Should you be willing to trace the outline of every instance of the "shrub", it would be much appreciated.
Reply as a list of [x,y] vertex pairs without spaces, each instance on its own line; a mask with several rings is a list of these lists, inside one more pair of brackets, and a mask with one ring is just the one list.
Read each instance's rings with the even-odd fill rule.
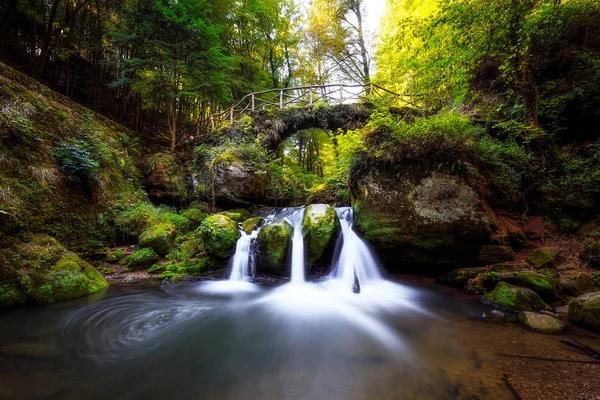
[[100,165],[98,161],[94,160],[91,149],[89,144],[82,140],[72,139],[54,149],[53,155],[58,164],[61,171],[68,182],[76,187],[89,187],[100,183],[97,173]]
[[144,248],[135,252],[129,256],[124,260],[123,264],[133,268],[147,267],[158,261],[159,257],[153,249],[148,248]]

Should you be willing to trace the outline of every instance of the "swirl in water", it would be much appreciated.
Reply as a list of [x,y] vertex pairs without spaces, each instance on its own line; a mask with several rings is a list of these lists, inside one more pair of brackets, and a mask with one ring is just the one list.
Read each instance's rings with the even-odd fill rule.
[[[199,304],[196,302],[172,299],[146,294],[139,294],[111,299],[83,307],[69,313],[59,326],[60,335],[67,338],[69,351],[82,358],[102,361],[129,360],[157,350],[164,343],[166,338],[184,324],[192,321],[213,307]],[[68,338],[74,338],[74,342]]]

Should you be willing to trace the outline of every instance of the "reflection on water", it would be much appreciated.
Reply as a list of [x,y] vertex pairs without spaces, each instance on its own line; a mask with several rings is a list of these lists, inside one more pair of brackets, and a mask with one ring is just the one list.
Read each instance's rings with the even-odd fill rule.
[[486,307],[473,298],[461,296],[447,289],[401,285],[384,281],[362,287],[358,296],[334,279],[317,283],[287,284],[273,288],[265,288],[246,282],[212,282],[169,285],[162,288],[140,289],[111,288],[106,295],[91,302],[86,299],[54,306],[10,312],[0,315],[0,350],[4,354],[0,360],[0,399],[166,399],[470,399],[479,398],[512,399],[512,393],[499,382],[501,361],[493,350],[515,348],[515,335],[531,351],[548,337],[527,332],[516,326],[497,327],[476,319]]

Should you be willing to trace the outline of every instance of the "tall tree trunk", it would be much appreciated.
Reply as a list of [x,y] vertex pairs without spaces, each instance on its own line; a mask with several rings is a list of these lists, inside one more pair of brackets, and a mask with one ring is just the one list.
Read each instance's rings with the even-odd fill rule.
[[52,4],[47,25],[41,49],[39,67],[37,75],[38,79],[41,78],[44,71],[52,38],[54,34],[54,25],[56,18],[58,7],[62,0],[54,0]]
[[11,25],[13,21],[17,10],[18,0],[10,0],[4,16],[0,21],[0,55],[4,55],[7,51],[5,42],[5,38],[10,29]]
[[370,69],[368,51],[365,44],[364,35],[361,7],[362,0],[354,0],[353,3],[353,12],[355,13],[357,20],[357,25],[358,43],[360,48],[363,78],[365,84],[370,82]]

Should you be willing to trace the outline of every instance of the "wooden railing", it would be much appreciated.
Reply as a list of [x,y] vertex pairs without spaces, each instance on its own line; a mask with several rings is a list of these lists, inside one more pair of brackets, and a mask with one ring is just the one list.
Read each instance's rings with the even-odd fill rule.
[[228,109],[211,115],[205,121],[209,130],[213,130],[227,124],[232,124],[246,113],[267,109],[282,109],[287,107],[306,106],[311,106],[317,103],[325,103],[329,105],[358,103],[374,96],[378,97],[391,96],[397,97],[398,95],[376,84],[370,83],[362,85],[356,84],[352,85],[340,84],[319,85],[274,89],[248,94],[237,103]]

